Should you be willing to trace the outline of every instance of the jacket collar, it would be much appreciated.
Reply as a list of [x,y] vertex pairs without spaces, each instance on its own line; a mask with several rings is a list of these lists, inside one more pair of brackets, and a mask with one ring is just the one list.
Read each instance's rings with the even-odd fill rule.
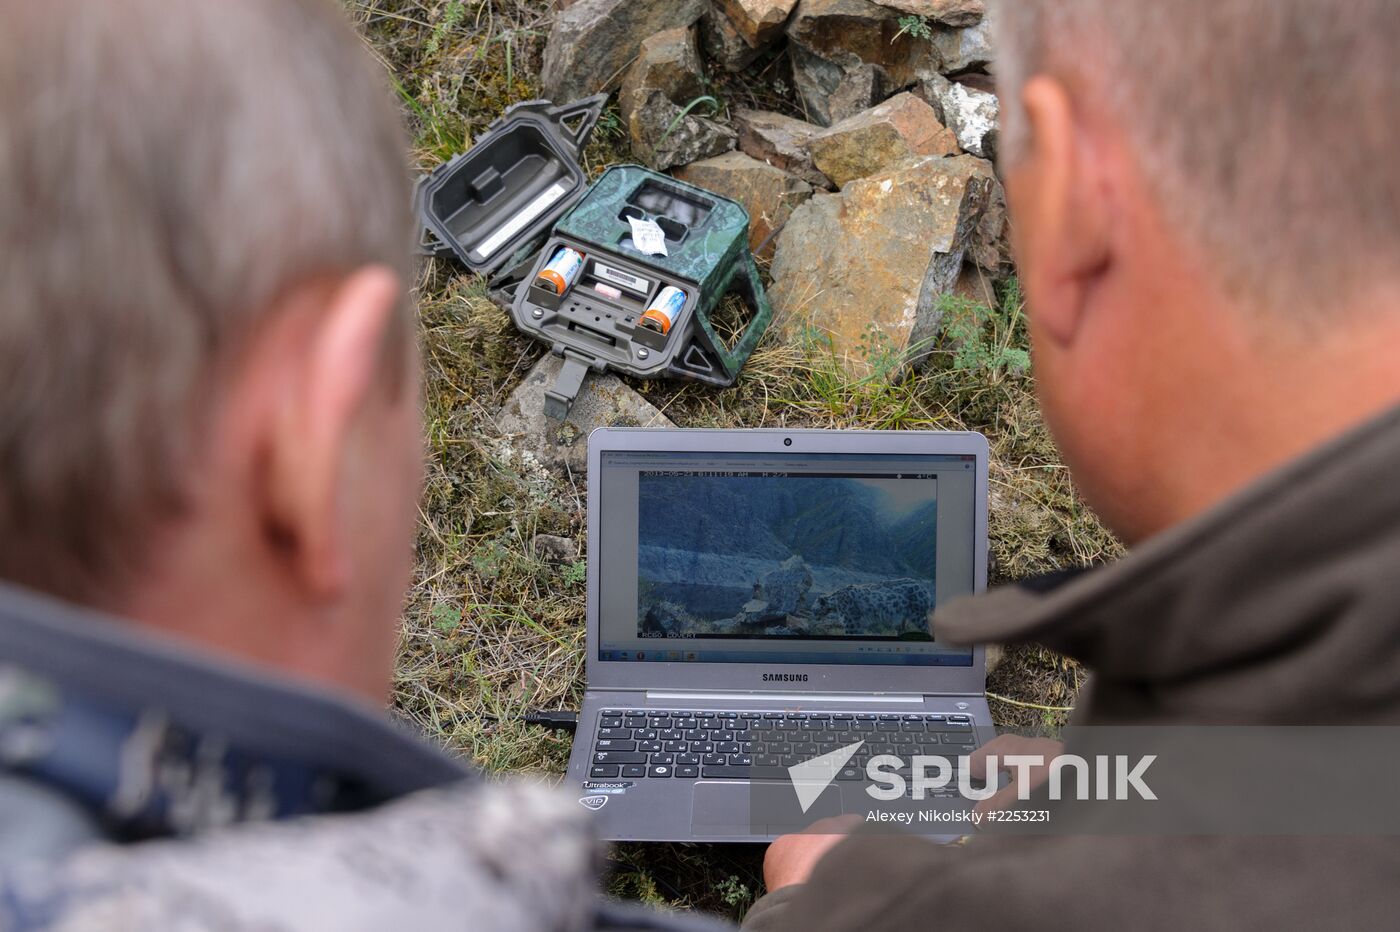
[[437,749],[391,725],[382,710],[150,636],[128,624],[11,587],[0,585],[0,768],[33,778],[75,799],[104,821],[115,838],[131,838],[195,832],[231,822],[366,808],[422,788],[461,780],[469,772]]
[[1400,409],[1396,409],[1281,469],[1198,518],[1155,537],[1118,562],[1069,579],[1056,586],[1019,585],[957,602],[934,617],[937,637],[957,644],[977,641],[1036,642],[1081,660],[1096,673],[1090,713],[1102,718],[1158,712],[1237,719],[1276,715],[1313,720],[1324,706],[1355,721],[1390,717],[1400,711],[1400,481]]

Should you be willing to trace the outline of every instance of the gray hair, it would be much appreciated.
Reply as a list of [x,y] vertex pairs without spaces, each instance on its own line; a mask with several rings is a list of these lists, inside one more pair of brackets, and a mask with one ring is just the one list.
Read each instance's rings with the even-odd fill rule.
[[1283,313],[1300,322],[1325,325],[1325,310],[1358,301],[1367,285],[1395,282],[1400,263],[1400,71],[1394,60],[1400,45],[1400,4],[1393,0],[1003,0],[996,12],[1000,37],[999,77],[1006,119],[1002,149],[1013,162],[1026,140],[1018,93],[1029,75],[1044,73],[1080,77],[1127,132],[1169,222],[1201,247],[1228,293],[1250,305]]
[[334,3],[325,0],[46,0],[9,6],[0,39],[0,471],[0,578],[83,601],[106,602],[138,572],[152,535],[182,510],[202,446],[202,428],[221,380],[281,296],[298,286],[383,262],[407,274],[411,248],[406,140],[384,76]]

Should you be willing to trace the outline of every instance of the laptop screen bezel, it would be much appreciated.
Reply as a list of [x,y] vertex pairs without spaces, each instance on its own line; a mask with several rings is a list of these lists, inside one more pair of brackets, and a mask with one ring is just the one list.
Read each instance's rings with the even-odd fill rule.
[[[976,487],[974,509],[974,591],[985,591],[988,567],[988,443],[981,434],[970,432],[803,430],[750,429],[737,430],[599,428],[588,439],[586,671],[588,689],[621,689],[723,691],[766,693],[834,693],[981,694],[985,688],[985,648],[975,646],[970,666],[903,666],[851,663],[827,664],[710,662],[604,661],[598,659],[600,640],[599,594],[601,558],[601,463],[604,452],[716,452],[729,453],[895,455],[955,455],[975,457]],[[784,674],[783,680],[764,679],[764,674]]]

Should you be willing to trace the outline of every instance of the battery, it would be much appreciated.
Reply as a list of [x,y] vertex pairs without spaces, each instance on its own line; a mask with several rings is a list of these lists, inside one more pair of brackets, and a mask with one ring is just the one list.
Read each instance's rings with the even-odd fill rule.
[[544,269],[539,272],[536,278],[536,283],[539,287],[548,289],[559,295],[563,295],[573,283],[583,268],[585,260],[585,255],[569,247],[561,246]]
[[666,286],[658,293],[656,298],[638,320],[642,326],[664,335],[668,333],[685,304],[686,296],[682,290],[673,286]]

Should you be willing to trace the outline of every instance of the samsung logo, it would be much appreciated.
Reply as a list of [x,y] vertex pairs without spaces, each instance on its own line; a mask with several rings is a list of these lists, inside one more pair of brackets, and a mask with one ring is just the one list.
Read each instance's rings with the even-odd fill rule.
[[808,674],[772,673],[766,673],[762,675],[763,682],[808,682]]

